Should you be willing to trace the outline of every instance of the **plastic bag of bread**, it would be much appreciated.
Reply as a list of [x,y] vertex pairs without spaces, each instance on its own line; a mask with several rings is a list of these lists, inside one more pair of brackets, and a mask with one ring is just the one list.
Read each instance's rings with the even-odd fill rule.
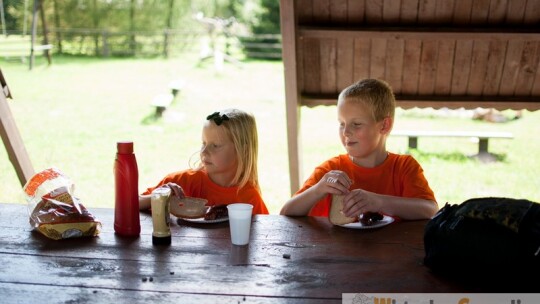
[[55,240],[87,236],[94,236],[98,235],[101,229],[101,222],[94,217],[84,206],[77,197],[73,196],[74,185],[71,180],[56,168],[49,168],[34,175],[26,184],[23,188],[28,207],[30,225],[36,230],[48,237]]

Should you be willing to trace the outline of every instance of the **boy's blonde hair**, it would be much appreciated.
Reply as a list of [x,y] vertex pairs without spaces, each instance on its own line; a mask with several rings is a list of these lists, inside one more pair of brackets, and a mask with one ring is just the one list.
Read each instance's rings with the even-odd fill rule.
[[[220,126],[224,127],[227,134],[232,141],[236,152],[238,165],[236,173],[231,184],[237,185],[240,189],[247,184],[253,185],[256,189],[260,191],[258,179],[258,171],[257,167],[258,161],[258,135],[256,121],[253,115],[237,109],[226,109],[218,112]],[[212,123],[216,123],[215,119]]]
[[339,94],[338,103],[342,102],[346,99],[355,101],[363,104],[371,110],[373,119],[378,122],[387,117],[394,118],[395,112],[395,107],[396,103],[394,94],[389,84],[382,80],[376,79],[363,79],[353,84],[346,88]]

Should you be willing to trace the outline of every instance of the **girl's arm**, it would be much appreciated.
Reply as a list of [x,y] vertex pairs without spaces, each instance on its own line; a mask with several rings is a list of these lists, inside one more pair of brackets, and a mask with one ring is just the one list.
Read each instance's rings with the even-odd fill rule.
[[151,203],[151,195],[139,195],[139,210],[146,210],[150,209]]
[[[172,183],[170,182],[159,187],[167,187],[171,189],[171,196],[175,196],[179,199],[184,199],[185,195],[181,186],[177,185],[176,183]],[[150,209],[151,205],[151,194],[146,194],[148,195],[139,195],[139,210],[146,210]]]

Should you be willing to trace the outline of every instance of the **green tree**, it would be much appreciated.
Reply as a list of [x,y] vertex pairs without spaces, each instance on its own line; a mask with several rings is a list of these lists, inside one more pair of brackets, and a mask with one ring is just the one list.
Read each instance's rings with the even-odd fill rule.
[[280,19],[279,0],[260,0],[259,8],[253,12],[256,14],[254,14],[251,25],[251,31],[255,34],[280,34]]
[[18,31],[16,32],[22,31],[24,24],[23,25],[24,7],[24,0],[3,0],[4,20],[6,24],[1,25],[9,32]]

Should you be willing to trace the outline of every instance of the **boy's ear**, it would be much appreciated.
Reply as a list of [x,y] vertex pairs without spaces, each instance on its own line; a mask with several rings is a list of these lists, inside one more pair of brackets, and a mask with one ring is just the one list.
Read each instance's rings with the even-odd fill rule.
[[393,125],[393,118],[389,117],[385,117],[382,122],[381,129],[381,133],[385,134],[389,134],[392,129]]

